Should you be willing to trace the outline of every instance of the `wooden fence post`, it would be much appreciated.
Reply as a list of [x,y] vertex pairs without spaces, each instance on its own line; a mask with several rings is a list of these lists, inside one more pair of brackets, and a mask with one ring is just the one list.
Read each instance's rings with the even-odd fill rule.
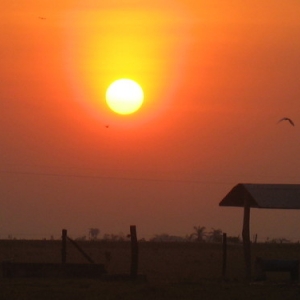
[[227,237],[226,233],[223,233],[223,255],[222,272],[222,277],[224,280],[226,276],[227,260]]
[[249,203],[245,200],[244,209],[244,213],[243,228],[242,232],[243,240],[244,256],[246,269],[246,277],[249,281],[251,278],[251,251],[250,232],[250,207]]
[[62,244],[61,255],[63,265],[65,262],[66,264],[66,247],[67,235],[67,231],[68,230],[64,229],[62,231]]
[[137,238],[136,227],[135,225],[131,225],[130,228],[131,246],[131,266],[130,275],[132,279],[136,279],[137,278],[138,266],[138,245]]

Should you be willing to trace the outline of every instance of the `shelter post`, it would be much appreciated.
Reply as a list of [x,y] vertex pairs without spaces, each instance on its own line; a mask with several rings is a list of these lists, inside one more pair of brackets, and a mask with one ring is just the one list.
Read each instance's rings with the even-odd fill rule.
[[246,277],[247,279],[251,279],[251,252],[250,233],[250,207],[249,203],[246,199],[244,205],[244,210],[243,229],[242,231],[243,241],[244,255],[246,271]]

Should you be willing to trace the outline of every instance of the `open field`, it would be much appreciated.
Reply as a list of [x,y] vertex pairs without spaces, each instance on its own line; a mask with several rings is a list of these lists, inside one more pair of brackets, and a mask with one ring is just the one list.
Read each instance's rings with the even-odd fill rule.
[[[163,243],[141,242],[139,246],[140,253],[139,264],[139,272],[147,276],[148,282],[107,282],[96,279],[42,279],[36,278],[24,279],[14,279],[0,278],[0,299],[20,299],[24,300],[45,299],[143,299],[285,299],[300,299],[300,284],[290,282],[288,273],[268,273],[268,280],[263,283],[245,281],[242,245],[228,245],[227,273],[226,280],[221,280],[222,264],[222,244],[176,243]],[[0,242],[0,261],[55,263],[61,263],[61,241],[30,241],[9,240]],[[81,247],[98,263],[105,263],[109,274],[124,273],[129,273],[130,265],[130,242],[112,242],[96,241],[94,242],[80,242]],[[266,258],[291,259],[300,259],[300,244],[257,244],[252,247],[253,257],[258,256]],[[67,263],[86,263],[85,258],[69,243],[67,249]],[[107,259],[107,253],[110,253],[111,259]]]

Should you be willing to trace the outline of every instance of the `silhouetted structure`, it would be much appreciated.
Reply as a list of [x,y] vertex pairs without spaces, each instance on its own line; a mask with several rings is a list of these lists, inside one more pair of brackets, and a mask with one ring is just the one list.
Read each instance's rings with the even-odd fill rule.
[[250,208],[282,209],[300,209],[300,184],[244,184],[240,183],[235,186],[222,200],[219,204],[221,206],[244,207],[243,231],[242,229],[244,252],[246,267],[246,275],[249,280],[251,277],[251,254],[250,231]]

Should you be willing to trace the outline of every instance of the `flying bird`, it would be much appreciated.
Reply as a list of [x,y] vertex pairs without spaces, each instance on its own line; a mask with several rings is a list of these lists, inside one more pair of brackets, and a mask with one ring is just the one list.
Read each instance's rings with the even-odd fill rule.
[[277,122],[278,123],[280,123],[282,121],[287,121],[293,126],[295,126],[294,122],[289,118],[288,117],[284,117]]

